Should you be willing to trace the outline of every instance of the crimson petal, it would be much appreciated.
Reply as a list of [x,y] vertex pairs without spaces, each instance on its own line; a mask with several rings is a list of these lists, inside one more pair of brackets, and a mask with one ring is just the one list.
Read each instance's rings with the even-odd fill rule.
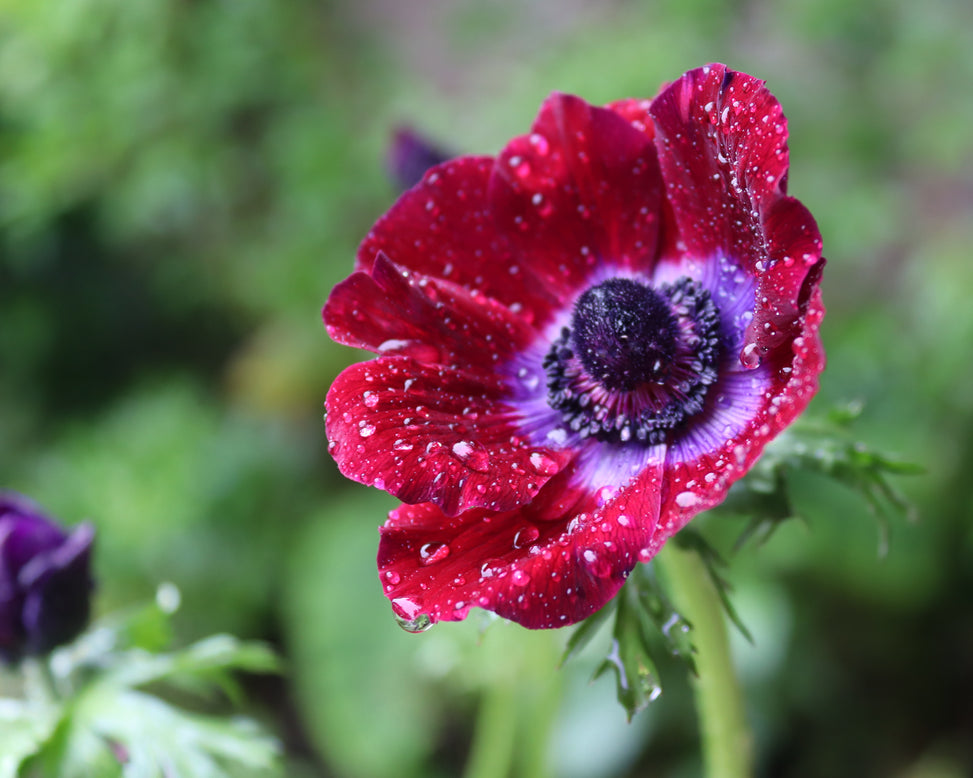
[[344,476],[383,489],[407,503],[435,502],[449,516],[476,506],[505,511],[533,500],[542,486],[570,460],[571,454],[534,446],[518,435],[518,429],[508,407],[501,402],[506,392],[501,378],[421,363],[409,357],[383,357],[347,368],[337,377],[328,394],[326,427],[330,450]]
[[652,103],[648,113],[655,125],[655,138],[680,243],[688,255],[699,257],[728,256],[758,278],[756,314],[749,327],[747,341],[755,345],[753,362],[794,336],[808,303],[810,286],[805,280],[820,273],[821,241],[816,222],[804,206],[786,194],[788,164],[787,125],[779,103],[764,86],[764,82],[720,65],[712,65],[689,72],[665,89]]
[[611,110],[594,107],[574,96],[554,94],[544,102],[530,134],[512,140],[499,156],[490,183],[489,198],[499,224],[524,262],[523,272],[532,274],[541,284],[554,289],[562,300],[570,303],[579,289],[588,284],[593,267],[607,261],[619,267],[648,269],[655,257],[659,231],[662,183],[652,142]]
[[520,272],[522,260],[514,255],[505,235],[499,229],[488,202],[487,187],[494,164],[493,157],[462,157],[433,167],[415,187],[404,193],[390,210],[378,220],[358,249],[356,269],[370,271],[381,253],[397,264],[428,276],[447,280],[495,299],[523,315],[529,321],[536,317],[545,318],[559,301],[546,287],[528,282]]
[[[523,320],[497,301],[453,283],[418,273],[399,266],[380,252],[369,272],[359,271],[335,287],[324,309],[323,315],[329,334],[340,343],[386,355],[408,355],[428,363],[443,364],[465,369],[495,370],[498,361],[529,343],[534,336],[533,330]],[[470,349],[470,342],[482,344],[480,348]]]
[[[644,471],[614,499],[599,507],[593,494],[587,493],[556,517],[539,518],[534,505],[499,514],[475,509],[451,518],[431,504],[404,506],[392,511],[381,531],[378,565],[383,588],[396,613],[404,620],[413,620],[423,613],[432,621],[465,619],[470,607],[482,607],[529,628],[561,627],[582,620],[606,604],[617,592],[640,559],[656,529],[659,513],[661,460]],[[541,492],[560,492],[562,483],[551,483]]]

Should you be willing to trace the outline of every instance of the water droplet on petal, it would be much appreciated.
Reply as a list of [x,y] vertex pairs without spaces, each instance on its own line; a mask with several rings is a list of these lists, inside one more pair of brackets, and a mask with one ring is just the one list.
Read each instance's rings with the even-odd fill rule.
[[551,476],[557,473],[560,469],[558,463],[554,458],[543,452],[534,452],[530,454],[529,460],[531,467],[538,473],[542,475]]
[[756,369],[760,364],[761,360],[758,351],[758,347],[756,343],[749,343],[742,349],[740,356],[740,361],[743,366],[748,369]]
[[543,156],[547,154],[549,150],[549,145],[547,139],[542,135],[538,133],[534,133],[529,136],[529,141],[536,150],[539,155]]
[[517,569],[512,572],[511,580],[515,585],[522,586],[526,586],[530,581],[530,575],[521,569]]
[[369,408],[374,408],[378,403],[379,399],[377,393],[370,391],[365,391],[362,396],[364,405]]
[[490,455],[482,446],[474,441],[460,441],[452,445],[452,453],[469,468],[474,471],[484,473],[489,471],[490,467]]
[[363,438],[369,437],[375,433],[376,429],[374,425],[368,424],[363,424],[359,429],[359,435]]
[[609,576],[611,572],[611,566],[608,560],[592,549],[586,549],[583,553],[583,558],[588,568],[594,576],[603,578]]
[[540,532],[536,526],[525,526],[518,531],[515,536],[513,542],[514,548],[522,548],[533,543],[538,539]]
[[688,491],[679,493],[675,498],[675,501],[678,506],[682,508],[691,508],[697,505],[699,501],[699,497],[694,493]]
[[396,572],[391,570],[385,572],[384,576],[387,582],[393,585],[399,584],[401,580],[401,576]]
[[444,543],[428,543],[421,546],[419,554],[422,565],[429,565],[440,561],[446,558],[450,552],[449,546]]

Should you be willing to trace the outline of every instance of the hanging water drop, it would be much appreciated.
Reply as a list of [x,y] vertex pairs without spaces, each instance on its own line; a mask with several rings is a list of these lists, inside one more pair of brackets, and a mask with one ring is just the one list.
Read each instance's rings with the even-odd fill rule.
[[424,632],[430,629],[434,623],[431,617],[427,614],[421,614],[410,620],[396,614],[393,615],[398,625],[407,632],[416,634]]

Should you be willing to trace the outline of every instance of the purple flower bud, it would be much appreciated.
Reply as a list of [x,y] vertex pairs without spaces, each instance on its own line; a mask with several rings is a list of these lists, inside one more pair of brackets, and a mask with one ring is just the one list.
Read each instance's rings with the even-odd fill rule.
[[29,500],[14,492],[0,492],[0,658],[12,663],[27,655],[43,654],[74,639],[87,624],[90,612],[90,595],[93,585],[90,573],[90,554],[94,536],[94,527],[86,523],[78,526],[69,534],[48,518]]
[[423,136],[411,128],[402,126],[393,132],[387,155],[387,166],[389,174],[395,184],[403,191],[409,189],[421,181],[426,171],[430,168],[451,158],[450,154],[436,146]]

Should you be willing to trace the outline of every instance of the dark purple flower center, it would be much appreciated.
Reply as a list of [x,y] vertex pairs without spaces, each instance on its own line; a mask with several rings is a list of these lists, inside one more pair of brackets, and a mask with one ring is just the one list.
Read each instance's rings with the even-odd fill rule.
[[561,411],[566,427],[582,436],[619,442],[638,441],[650,444],[663,443],[669,431],[676,429],[702,410],[709,386],[716,382],[721,339],[719,313],[709,293],[697,282],[685,276],[672,283],[654,288],[630,278],[612,278],[585,291],[576,301],[570,328],[564,328],[545,359],[550,405]]
[[570,345],[588,374],[608,390],[630,391],[647,382],[662,383],[675,355],[678,323],[666,299],[659,291],[629,279],[615,278],[586,290],[576,302],[572,320]]

